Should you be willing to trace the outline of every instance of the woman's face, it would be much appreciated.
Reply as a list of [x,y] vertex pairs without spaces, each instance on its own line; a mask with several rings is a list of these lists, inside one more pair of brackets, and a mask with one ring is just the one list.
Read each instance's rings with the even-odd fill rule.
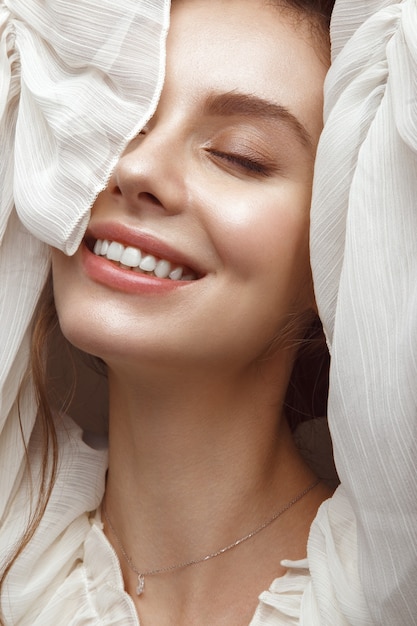
[[[142,132],[126,149],[106,189],[95,202],[86,240],[72,259],[56,251],[53,256],[56,305],[65,336],[82,349],[102,357],[109,363],[203,363],[244,369],[263,355],[290,317],[314,306],[310,283],[308,238],[313,159],[322,124],[322,89],[326,67],[309,23],[259,1],[176,0],[172,10],[172,22],[168,39],[166,82],[155,115]],[[169,263],[158,263],[158,275],[127,268],[148,256]],[[110,247],[110,261],[98,244],[92,251],[97,239],[116,243]],[[154,267],[154,260],[147,258],[145,268]],[[121,266],[117,260],[127,247]]]

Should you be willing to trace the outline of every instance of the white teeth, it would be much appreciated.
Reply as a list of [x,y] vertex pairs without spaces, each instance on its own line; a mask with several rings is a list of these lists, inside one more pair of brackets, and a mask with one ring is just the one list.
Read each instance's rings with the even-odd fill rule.
[[169,276],[171,269],[171,265],[168,261],[164,260],[159,260],[154,271],[155,275],[159,278],[166,278]]
[[98,256],[101,254],[102,242],[101,240],[97,240],[95,244],[93,250],[95,255],[96,254]]
[[169,277],[172,280],[180,280],[182,276],[183,272],[182,268],[180,267],[178,267],[176,268],[170,272]]
[[157,262],[156,258],[151,255],[148,255],[143,258],[142,259],[139,265],[140,269],[144,270],[145,271],[153,272],[156,268]]
[[100,255],[105,256],[107,253],[109,246],[109,241],[103,239],[101,247]]
[[125,248],[120,260],[121,264],[130,267],[135,268],[133,267],[138,267],[141,261],[141,253],[137,248],[130,247]]
[[108,260],[114,261],[116,262],[120,262],[124,249],[123,245],[117,242],[111,242],[108,249],[106,256]]
[[197,280],[195,273],[184,275],[184,268],[180,266],[174,266],[168,261],[164,259],[158,259],[152,255],[143,255],[140,249],[129,246],[127,247],[118,242],[98,239],[94,244],[93,251],[97,256],[104,256],[109,260],[120,264],[121,268],[141,272],[153,273],[157,278],[166,279],[188,281]]

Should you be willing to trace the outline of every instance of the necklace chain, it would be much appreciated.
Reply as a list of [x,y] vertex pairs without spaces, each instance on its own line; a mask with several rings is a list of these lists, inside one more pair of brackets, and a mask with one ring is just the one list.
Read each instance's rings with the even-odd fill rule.
[[216,557],[234,548],[255,536],[270,525],[298,502],[320,483],[320,479],[317,479],[280,509],[274,513],[272,517],[267,520],[250,532],[232,543],[209,554],[198,558],[164,567],[143,571],[141,571],[136,567],[131,558],[127,553],[109,518],[103,501],[102,508],[102,512],[123,556],[131,570],[138,576],[138,583],[136,591],[138,596],[142,595],[144,591],[145,576],[151,576],[169,572],[179,569],[181,569],[207,561]]

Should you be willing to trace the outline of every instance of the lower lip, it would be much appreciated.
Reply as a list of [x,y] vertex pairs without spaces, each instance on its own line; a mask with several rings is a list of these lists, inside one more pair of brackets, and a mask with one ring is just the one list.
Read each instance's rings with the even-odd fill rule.
[[163,279],[130,270],[123,269],[104,257],[98,256],[89,250],[85,244],[82,247],[82,265],[85,272],[89,278],[96,282],[122,292],[136,294],[158,294],[170,292],[176,289],[190,285],[191,281],[176,281],[169,279]]

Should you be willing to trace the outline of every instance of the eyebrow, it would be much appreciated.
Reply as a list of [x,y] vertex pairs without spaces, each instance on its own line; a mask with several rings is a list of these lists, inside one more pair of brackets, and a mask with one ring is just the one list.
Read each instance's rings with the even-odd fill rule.
[[274,120],[281,122],[287,125],[296,136],[303,146],[313,151],[313,143],[310,135],[306,128],[296,116],[286,107],[272,102],[254,95],[236,92],[210,94],[205,103],[204,112],[209,115],[231,116],[236,115],[245,116],[249,116],[269,121]]

